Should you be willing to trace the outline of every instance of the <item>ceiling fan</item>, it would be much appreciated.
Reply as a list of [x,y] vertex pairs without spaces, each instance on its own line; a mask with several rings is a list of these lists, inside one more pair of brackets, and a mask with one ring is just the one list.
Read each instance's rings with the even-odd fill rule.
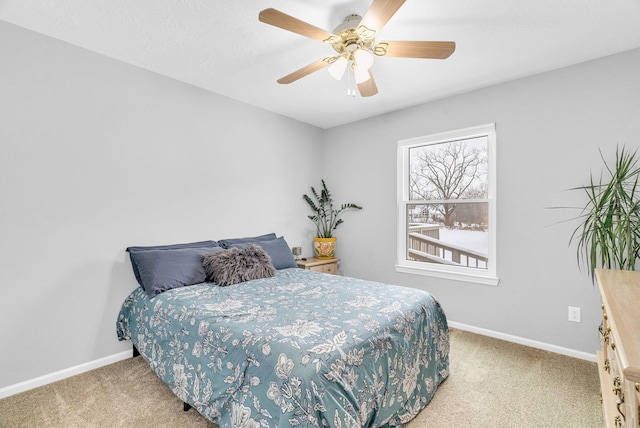
[[353,14],[346,17],[343,23],[336,27],[332,33],[319,28],[272,8],[265,9],[259,13],[259,21],[332,45],[337,54],[323,58],[279,79],[277,83],[288,84],[326,67],[334,78],[340,80],[348,67],[353,75],[361,96],[366,97],[377,94],[378,90],[370,69],[376,56],[413,58],[446,59],[455,51],[455,42],[447,41],[388,41],[376,42],[375,38],[378,33],[403,4],[406,0],[375,0],[363,17]]

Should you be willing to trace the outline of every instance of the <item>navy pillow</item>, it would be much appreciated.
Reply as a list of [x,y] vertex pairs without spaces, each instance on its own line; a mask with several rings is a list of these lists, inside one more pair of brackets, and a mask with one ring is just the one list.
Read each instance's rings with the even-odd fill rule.
[[140,276],[139,270],[136,262],[133,256],[135,252],[151,251],[158,250],[172,250],[186,248],[214,248],[219,246],[216,242],[212,241],[198,241],[200,242],[167,245],[153,246],[132,246],[127,248],[126,251],[129,252],[135,278],[140,285],[143,286]]
[[281,237],[270,240],[257,241],[250,244],[244,243],[235,243],[231,245],[231,247],[242,248],[252,244],[254,244],[260,247],[270,256],[272,264],[276,269],[297,268],[297,265],[291,250],[287,243],[283,237]]
[[218,242],[219,245],[224,248],[229,248],[236,247],[239,245],[244,245],[253,243],[257,243],[261,241],[267,241],[276,239],[276,233],[271,233],[267,234],[253,237],[235,238],[220,240]]
[[212,247],[190,248],[137,251],[130,252],[131,258],[138,268],[141,284],[150,299],[164,291],[176,288],[205,282],[206,278],[205,270],[202,265],[203,255],[223,251],[222,247]]
[[192,248],[209,247],[215,247],[219,246],[217,242],[210,240],[202,241],[190,243],[175,244],[154,246],[131,246],[126,249],[127,252],[138,251],[163,250],[170,249]]

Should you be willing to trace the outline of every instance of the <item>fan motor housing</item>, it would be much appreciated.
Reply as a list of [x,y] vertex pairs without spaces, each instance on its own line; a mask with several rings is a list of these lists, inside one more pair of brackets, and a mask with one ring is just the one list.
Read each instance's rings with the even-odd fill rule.
[[332,44],[335,51],[349,60],[355,50],[359,48],[364,49],[370,49],[374,43],[374,39],[363,39],[358,33],[357,28],[362,19],[361,15],[353,14],[347,16],[341,24],[335,28],[333,32],[339,40],[334,40]]

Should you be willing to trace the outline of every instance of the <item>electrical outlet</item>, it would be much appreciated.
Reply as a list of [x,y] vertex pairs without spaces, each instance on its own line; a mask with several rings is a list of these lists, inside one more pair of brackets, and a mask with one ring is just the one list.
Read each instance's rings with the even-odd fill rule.
[[573,307],[569,306],[568,309],[568,320],[572,322],[581,322],[581,309],[578,307]]

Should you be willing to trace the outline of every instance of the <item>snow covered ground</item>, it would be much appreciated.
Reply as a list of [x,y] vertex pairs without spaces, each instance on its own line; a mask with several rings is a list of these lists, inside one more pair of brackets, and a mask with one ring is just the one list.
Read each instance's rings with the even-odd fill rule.
[[489,237],[488,232],[477,231],[457,230],[448,229],[444,228],[440,228],[440,240],[449,243],[488,255]]

